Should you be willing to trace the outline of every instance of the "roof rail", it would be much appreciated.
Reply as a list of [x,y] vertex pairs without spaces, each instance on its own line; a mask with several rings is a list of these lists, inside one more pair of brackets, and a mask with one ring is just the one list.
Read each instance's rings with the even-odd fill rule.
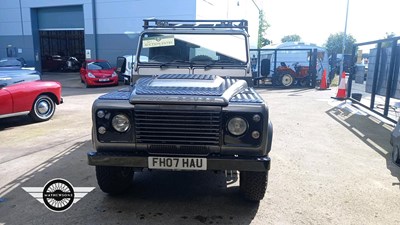
[[152,18],[150,19],[143,19],[144,23],[143,27],[144,29],[153,28],[175,28],[173,29],[190,28],[196,29],[207,28],[222,29],[231,28],[244,29],[248,33],[248,20],[172,20],[156,19]]

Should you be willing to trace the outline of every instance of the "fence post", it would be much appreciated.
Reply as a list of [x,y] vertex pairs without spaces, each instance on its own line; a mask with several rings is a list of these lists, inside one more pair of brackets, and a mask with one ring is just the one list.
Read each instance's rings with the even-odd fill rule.
[[313,49],[312,58],[311,56],[312,64],[311,70],[312,72],[312,86],[314,89],[316,85],[317,71],[317,67],[316,69],[317,63],[317,56],[318,54],[317,49]]
[[397,43],[398,39],[394,39],[392,42],[391,54],[389,71],[387,83],[386,88],[387,86],[386,94],[384,110],[384,115],[386,116],[388,115],[390,100],[392,89],[394,73],[394,69],[395,63]]
[[375,100],[377,85],[378,78],[380,65],[380,60],[382,48],[382,42],[379,42],[377,47],[377,51],[375,63],[373,79],[371,94],[371,96],[370,109],[373,110],[375,105]]
[[[357,45],[353,45],[351,59],[351,64],[349,73],[348,77],[347,86],[347,97],[349,98],[351,96],[352,84],[354,73],[355,65],[355,61],[354,63],[355,56]],[[341,74],[340,75],[341,77]]]

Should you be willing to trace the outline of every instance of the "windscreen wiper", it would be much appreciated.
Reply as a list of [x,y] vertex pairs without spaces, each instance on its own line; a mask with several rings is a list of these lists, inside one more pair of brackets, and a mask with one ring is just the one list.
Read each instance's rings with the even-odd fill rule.
[[220,64],[225,64],[223,65],[229,64],[227,65],[232,64],[236,61],[232,60],[217,60],[212,62],[211,62],[205,65],[204,68],[206,70],[210,69],[213,65]]
[[175,61],[167,62],[160,64],[160,69],[161,69],[171,66],[175,66],[179,67],[179,63],[189,64],[191,67],[194,63],[195,65],[195,63],[189,61],[183,60],[173,60]]

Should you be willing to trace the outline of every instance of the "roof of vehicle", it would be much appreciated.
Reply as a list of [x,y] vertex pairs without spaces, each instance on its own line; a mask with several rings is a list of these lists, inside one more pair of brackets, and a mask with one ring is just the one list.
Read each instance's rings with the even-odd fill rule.
[[248,20],[172,20],[150,19],[143,19],[144,23],[143,27],[145,31],[149,29],[154,30],[164,29],[167,30],[173,30],[180,31],[184,30],[201,31],[213,30],[218,31],[229,30],[233,31],[234,30],[240,30],[248,32]]
[[309,48],[313,49],[315,48],[319,50],[326,50],[324,47],[318,46],[317,45],[313,43],[301,42],[286,42],[282,43],[273,45],[267,45],[261,48],[264,49],[305,49]]
[[12,66],[22,67],[25,62],[23,58],[9,57],[5,58],[1,58],[0,61],[0,67],[14,67]]
[[143,27],[144,29],[143,33],[179,33],[190,34],[194,33],[199,34],[208,34],[211,32],[217,34],[233,34],[231,33],[240,34],[244,34],[248,35],[248,24],[247,20],[170,20],[148,19],[143,19],[144,23]]

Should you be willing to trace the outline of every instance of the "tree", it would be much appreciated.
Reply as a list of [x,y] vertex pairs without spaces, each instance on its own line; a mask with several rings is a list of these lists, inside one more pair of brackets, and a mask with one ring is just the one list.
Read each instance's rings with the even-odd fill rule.
[[281,40],[282,43],[287,42],[297,42],[301,40],[301,37],[300,36],[296,34],[291,34],[293,35],[288,35],[284,36]]
[[[341,33],[331,34],[330,35],[324,45],[325,46],[327,50],[329,55],[332,54],[337,53],[335,54],[342,53],[342,49],[344,33],[343,32],[339,32]],[[344,54],[351,54],[353,45],[354,44],[356,43],[356,39],[351,35],[350,34],[346,35],[345,50]]]
[[[396,36],[394,32],[388,33],[387,31],[386,33],[386,37],[383,39],[387,39],[392,38]],[[390,47],[392,44],[392,42],[383,42],[382,45],[382,47]]]
[[262,48],[262,47],[271,43],[271,41],[270,40],[266,38],[266,32],[267,30],[270,26],[267,21],[266,21],[264,17],[264,13],[263,10],[260,10],[259,13],[259,22],[258,37],[258,41],[257,46],[258,48]]

